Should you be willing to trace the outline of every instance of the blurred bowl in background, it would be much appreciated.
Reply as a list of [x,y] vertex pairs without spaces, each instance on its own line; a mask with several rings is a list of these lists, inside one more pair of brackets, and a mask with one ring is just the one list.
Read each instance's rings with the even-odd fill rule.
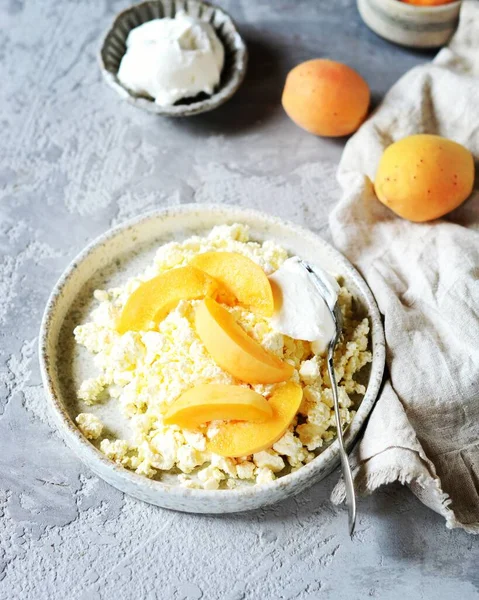
[[398,0],[357,0],[358,10],[364,22],[378,35],[392,42],[409,47],[426,48],[439,47],[447,43],[457,28],[461,2],[460,0],[439,6],[420,6],[407,4]]

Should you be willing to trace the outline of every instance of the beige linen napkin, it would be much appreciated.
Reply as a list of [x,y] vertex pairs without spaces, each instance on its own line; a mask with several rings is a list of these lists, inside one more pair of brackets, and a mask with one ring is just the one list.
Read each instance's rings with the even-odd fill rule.
[[[453,139],[469,148],[477,159],[479,155],[479,1],[464,0],[459,29],[447,48],[442,49],[434,61],[411,70],[389,91],[380,107],[347,144],[339,167],[338,178],[343,191],[342,199],[329,219],[334,243],[360,270],[372,289],[384,318],[388,373],[384,387],[361,440],[352,454],[357,490],[368,494],[384,484],[397,481],[408,485],[422,502],[445,517],[448,528],[461,527],[470,532],[479,533],[479,194],[477,189],[466,203],[443,219],[425,224],[415,224],[398,218],[376,200],[371,182],[383,150],[394,141],[414,133],[434,133]],[[333,492],[333,502],[344,500],[344,488],[341,481]]]

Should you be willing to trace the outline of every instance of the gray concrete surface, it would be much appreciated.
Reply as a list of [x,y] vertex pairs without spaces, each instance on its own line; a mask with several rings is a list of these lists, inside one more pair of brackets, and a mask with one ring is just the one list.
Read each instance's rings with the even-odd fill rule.
[[360,518],[356,540],[347,539],[345,510],[333,507],[328,500],[336,474],[301,496],[269,509],[242,515],[211,517],[180,514],[155,508],[125,496],[92,475],[61,442],[47,416],[38,370],[36,344],[40,319],[49,292],[68,261],[90,240],[113,224],[154,207],[189,202],[222,202],[257,207],[307,225],[327,237],[327,216],[338,195],[334,171],[345,141],[315,139],[295,127],[283,114],[279,101],[285,73],[297,62],[315,56],[330,56],[354,66],[369,80],[376,101],[406,70],[431,56],[395,47],[377,38],[360,22],[353,0],[224,0],[220,3],[233,14],[250,46],[251,62],[247,80],[236,98],[215,113],[178,122],[143,114],[119,100],[101,80],[96,58],[100,37],[113,16],[126,3],[100,0],[2,0],[0,7],[0,218],[1,238],[0,285],[1,368],[0,375],[0,596],[1,600],[211,599],[248,600],[333,598],[337,599],[479,599],[479,540],[460,531],[446,531],[442,519],[420,504],[407,490],[392,486],[359,503]]

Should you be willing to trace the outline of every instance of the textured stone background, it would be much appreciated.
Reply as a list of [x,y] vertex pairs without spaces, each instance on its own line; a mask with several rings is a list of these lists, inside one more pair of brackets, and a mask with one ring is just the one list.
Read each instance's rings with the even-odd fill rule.
[[47,296],[68,261],[90,240],[112,225],[153,207],[188,202],[222,202],[256,207],[283,216],[328,236],[327,215],[338,194],[334,171],[345,141],[319,140],[300,131],[283,114],[279,101],[285,73],[298,61],[326,54],[356,67],[370,82],[376,101],[401,74],[430,56],[399,48],[377,39],[360,21],[352,0],[225,0],[221,3],[236,19],[250,47],[251,61],[247,81],[234,99],[215,113],[182,121],[166,120],[142,113],[124,103],[102,82],[96,60],[100,37],[113,17],[126,3],[100,0],[1,0],[0,5],[0,158],[0,338],[0,596],[1,600],[207,599],[246,600],[334,598],[338,599],[479,599],[479,540],[460,531],[446,531],[440,518],[420,504],[408,491],[393,486],[359,503],[359,529],[354,543],[347,538],[345,509],[334,508],[328,500],[336,474],[299,497],[269,509],[244,515],[213,517],[172,513],[132,500],[94,477],[60,441],[45,412],[36,351],[39,324]]

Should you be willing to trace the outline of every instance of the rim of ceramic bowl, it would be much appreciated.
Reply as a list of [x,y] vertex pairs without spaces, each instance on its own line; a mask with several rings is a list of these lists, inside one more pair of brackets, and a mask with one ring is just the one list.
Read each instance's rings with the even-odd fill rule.
[[210,502],[214,503],[225,498],[241,500],[253,496],[263,498],[256,505],[266,505],[272,503],[268,498],[271,490],[288,486],[291,490],[288,494],[294,495],[294,488],[303,489],[315,482],[315,472],[318,477],[327,469],[331,470],[339,464],[339,449],[337,439],[309,463],[295,471],[280,477],[272,482],[225,490],[213,490],[191,489],[147,478],[123,467],[109,459],[83,436],[64,406],[55,381],[56,361],[51,360],[49,349],[53,332],[52,328],[58,304],[66,287],[83,261],[93,252],[106,243],[149,220],[183,215],[198,212],[216,212],[219,216],[236,220],[253,218],[269,226],[281,226],[323,248],[341,267],[343,273],[351,277],[368,304],[368,315],[371,326],[371,342],[373,353],[372,365],[366,392],[351,424],[345,434],[346,447],[351,448],[358,436],[374,405],[381,386],[385,363],[385,348],[384,335],[380,313],[371,291],[361,275],[341,253],[316,234],[296,224],[255,210],[238,208],[217,204],[186,204],[181,206],[158,209],[141,215],[109,230],[92,241],[69,264],[54,287],[47,302],[41,325],[39,340],[39,359],[43,384],[55,422],[65,442],[90,469],[103,479],[105,470],[113,472],[123,485],[129,487],[129,494],[137,497],[131,486],[140,494],[142,489],[148,488],[153,492],[157,491],[169,496],[169,500],[196,500],[200,503]]
[[381,0],[381,4],[385,11],[389,8],[389,9],[402,12],[405,15],[423,15],[425,16],[434,14],[435,15],[439,15],[442,13],[446,13],[451,12],[451,9],[456,7],[461,4],[462,0],[457,0],[445,4],[434,6],[424,6],[411,4],[397,0]]
[[[235,22],[231,16],[222,8],[205,0],[171,0],[170,4],[175,4],[176,12],[176,3],[180,4],[182,9],[187,10],[191,7],[195,7],[199,9],[209,9],[221,15],[225,23],[229,24],[234,35],[234,44],[228,48],[234,51],[234,58],[232,67],[233,73],[226,85],[217,89],[213,94],[203,99],[186,103],[169,106],[160,106],[152,99],[132,92],[118,80],[117,73],[108,69],[104,59],[104,54],[111,37],[125,16],[152,4],[164,4],[163,0],[145,0],[142,2],[131,5],[116,15],[103,37],[98,54],[99,63],[104,80],[111,87],[124,99],[133,105],[148,112],[164,116],[177,117],[187,117],[213,110],[229,100],[236,92],[244,81],[246,75],[248,62],[248,50]],[[216,30],[215,26],[211,23],[212,27]]]

